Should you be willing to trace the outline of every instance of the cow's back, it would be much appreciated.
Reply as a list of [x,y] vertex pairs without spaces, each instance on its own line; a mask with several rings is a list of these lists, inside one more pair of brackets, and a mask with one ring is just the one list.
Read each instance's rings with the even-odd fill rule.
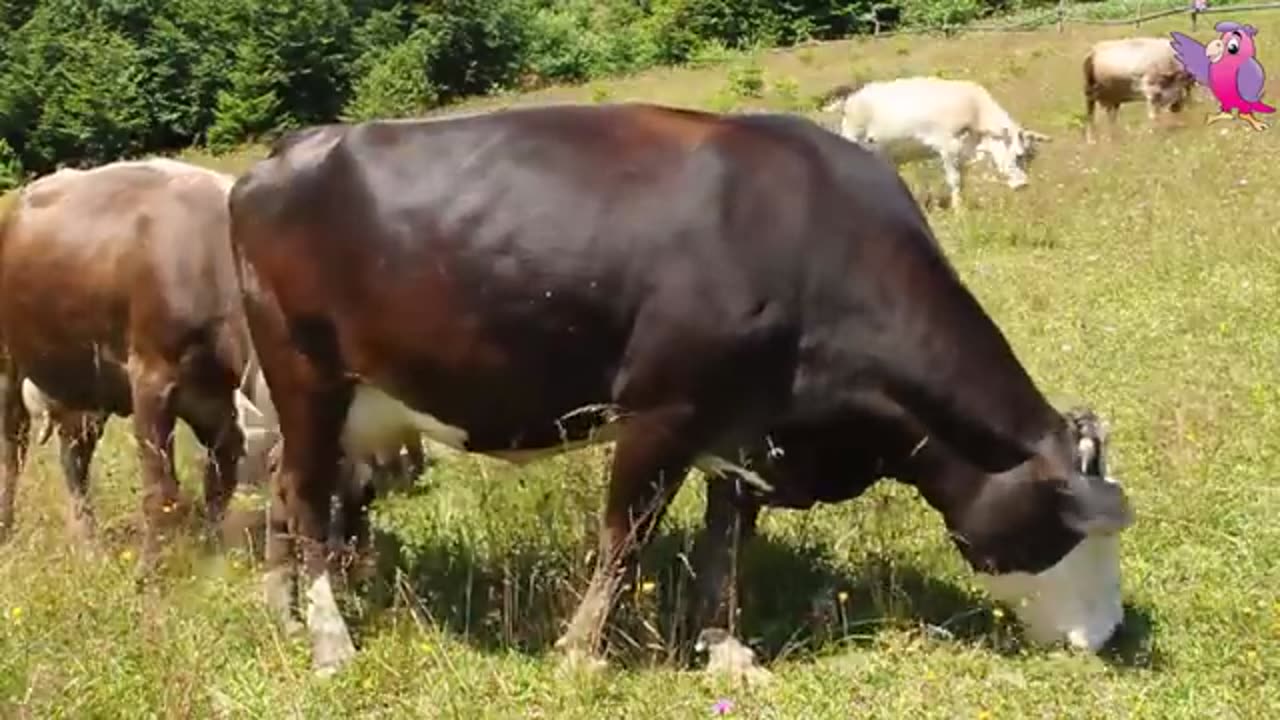
[[867,84],[851,97],[846,106],[846,122],[877,142],[895,139],[935,142],[955,137],[971,130],[1004,127],[1011,122],[1008,116],[985,88],[973,81],[945,79],[931,76],[917,76]]
[[329,128],[296,136],[244,175],[230,194],[233,244],[244,259],[246,307],[255,318],[255,337],[273,337],[258,349],[269,375],[277,342],[295,347],[325,371],[374,383],[417,410],[469,432],[468,448],[541,444],[556,439],[533,426],[585,406],[611,401],[626,363],[646,333],[702,332],[682,319],[724,317],[722,325],[749,337],[756,322],[798,328],[817,283],[838,293],[850,280],[837,269],[855,264],[859,248],[846,240],[863,227],[897,233],[906,221],[924,238],[922,217],[896,174],[883,161],[807,120],[765,115],[730,117],[636,105],[554,106],[457,119],[380,122]]
[[1105,102],[1121,102],[1141,97],[1144,80],[1153,82],[1158,78],[1176,73],[1180,68],[1175,55],[1168,41],[1160,38],[1126,38],[1096,42],[1086,57],[1086,91]]

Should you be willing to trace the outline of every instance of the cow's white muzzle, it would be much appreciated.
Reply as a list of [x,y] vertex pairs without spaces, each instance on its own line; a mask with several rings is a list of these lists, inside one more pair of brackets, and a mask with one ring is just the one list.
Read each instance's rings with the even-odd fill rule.
[[979,579],[993,597],[1012,606],[1024,626],[1027,638],[1037,644],[1045,645],[1063,642],[1082,650],[1097,652],[1108,642],[1123,621],[1118,535],[1109,534],[1086,537],[1055,565],[1038,574],[1016,573],[997,575],[979,574]]

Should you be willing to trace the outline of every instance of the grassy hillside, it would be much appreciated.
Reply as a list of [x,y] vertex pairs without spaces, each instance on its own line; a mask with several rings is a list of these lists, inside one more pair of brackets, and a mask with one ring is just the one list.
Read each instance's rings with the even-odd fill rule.
[[[1125,107],[1118,140],[1087,147],[1079,137],[1081,57],[1091,41],[1132,31],[1076,30],[957,38],[864,40],[759,57],[764,93],[750,98],[755,76],[742,62],[478,102],[475,107],[563,100],[642,99],[709,107],[792,107],[838,82],[927,72],[979,79],[1025,124],[1055,137],[1032,169],[1032,186],[1016,196],[976,171],[966,193],[975,207],[963,216],[935,213],[934,227],[955,263],[1046,393],[1086,398],[1113,423],[1113,471],[1127,483],[1140,519],[1124,540],[1127,623],[1120,649],[1101,658],[1023,648],[1007,610],[989,604],[944,536],[942,521],[908,489],[886,483],[855,502],[805,513],[768,512],[747,563],[745,626],[777,676],[768,687],[746,690],[669,666],[664,638],[671,606],[687,587],[679,559],[701,514],[702,487],[689,482],[627,599],[613,639],[620,653],[610,673],[590,678],[562,676],[549,646],[584,586],[604,470],[604,451],[586,451],[519,470],[474,458],[446,456],[414,497],[391,497],[376,508],[385,558],[401,570],[372,600],[390,607],[356,626],[363,651],[347,672],[326,683],[310,677],[306,644],[288,642],[268,623],[247,551],[209,557],[184,544],[162,587],[137,593],[129,579],[138,479],[126,424],[116,420],[95,465],[95,499],[106,533],[96,562],[69,554],[62,527],[65,495],[50,447],[40,449],[21,487],[18,535],[0,556],[0,717],[489,717],[498,718],[701,717],[720,699],[733,700],[731,715],[750,718],[905,717],[986,718],[1259,718],[1280,716],[1280,335],[1280,212],[1273,201],[1280,168],[1270,156],[1280,129],[1255,134],[1241,125],[1203,126],[1208,97],[1154,133],[1137,106]],[[932,166],[906,172],[920,194],[942,187],[940,172]],[[1279,14],[1234,17],[1261,27],[1262,62],[1269,63],[1268,33]],[[261,150],[251,151],[207,163],[240,170]],[[1151,35],[1187,27],[1180,18],[1142,29]]]

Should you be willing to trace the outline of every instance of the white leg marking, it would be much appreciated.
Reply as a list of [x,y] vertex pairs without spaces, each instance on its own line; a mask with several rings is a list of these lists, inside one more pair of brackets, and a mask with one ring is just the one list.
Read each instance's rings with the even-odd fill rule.
[[316,674],[321,677],[331,676],[346,662],[355,656],[355,649],[334,597],[328,572],[319,575],[312,583],[307,593],[308,602],[307,625],[313,642],[313,662]]

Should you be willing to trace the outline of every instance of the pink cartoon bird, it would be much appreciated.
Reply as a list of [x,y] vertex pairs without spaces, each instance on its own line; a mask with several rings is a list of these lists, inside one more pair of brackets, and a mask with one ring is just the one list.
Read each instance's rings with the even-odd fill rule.
[[1222,34],[1205,45],[1182,33],[1171,31],[1171,45],[1178,59],[1190,74],[1213,93],[1220,105],[1220,113],[1207,117],[1206,124],[1234,118],[1237,114],[1255,130],[1261,131],[1268,127],[1266,123],[1254,117],[1254,113],[1273,113],[1276,109],[1261,101],[1265,75],[1263,67],[1255,57],[1256,48],[1254,38],[1258,31],[1251,25],[1226,21],[1215,24],[1215,30]]

